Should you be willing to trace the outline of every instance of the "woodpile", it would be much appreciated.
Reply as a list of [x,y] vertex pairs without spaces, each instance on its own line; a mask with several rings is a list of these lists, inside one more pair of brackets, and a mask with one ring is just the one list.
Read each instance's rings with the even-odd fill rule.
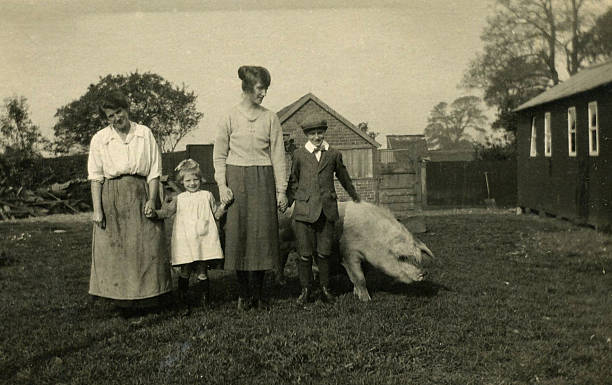
[[5,220],[29,217],[34,217],[60,213],[76,213],[91,210],[89,190],[89,182],[85,179],[75,179],[64,183],[55,183],[51,185],[32,190],[21,187],[5,186],[0,185],[0,220]]
[[[41,216],[64,213],[75,213],[91,211],[90,182],[84,178],[79,178],[63,183],[56,183],[33,190],[22,187],[17,188],[0,184],[0,220],[6,220]],[[167,175],[162,175],[161,180],[161,196],[163,202],[169,200],[173,196],[183,191],[174,181],[169,179]]]

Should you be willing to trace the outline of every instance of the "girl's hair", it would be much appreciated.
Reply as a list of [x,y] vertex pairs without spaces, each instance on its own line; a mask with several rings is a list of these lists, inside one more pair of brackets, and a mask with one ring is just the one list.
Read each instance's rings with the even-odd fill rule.
[[271,82],[271,77],[269,72],[266,68],[259,66],[241,66],[238,70],[238,76],[242,81],[242,90],[246,92],[253,92],[255,85],[259,82],[267,89]]
[[185,159],[179,163],[175,169],[177,172],[177,182],[181,182],[186,174],[193,173],[197,175],[200,179],[202,176],[200,168],[198,163],[192,159]]
[[129,101],[125,94],[118,90],[114,90],[105,94],[102,98],[98,106],[98,110],[102,117],[106,117],[104,109],[114,109],[123,108],[128,111],[129,107]]

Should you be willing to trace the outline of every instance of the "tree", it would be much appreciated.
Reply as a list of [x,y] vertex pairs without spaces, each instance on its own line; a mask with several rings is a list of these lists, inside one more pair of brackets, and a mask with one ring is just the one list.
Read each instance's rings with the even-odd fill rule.
[[480,98],[473,96],[465,96],[457,99],[449,105],[445,102],[441,102],[433,108],[428,119],[428,124],[424,131],[424,133],[430,149],[463,149],[472,148],[473,139],[469,131],[473,131],[477,133],[484,133],[487,119],[480,107]]
[[30,158],[39,155],[41,147],[45,145],[47,141],[41,134],[38,126],[34,125],[29,116],[29,106],[25,97],[21,96],[15,96],[4,99],[3,111],[0,117],[0,147],[5,156],[14,156],[18,155],[24,158]]
[[544,64],[525,54],[516,51],[513,45],[498,45],[489,49],[475,60],[471,64],[463,79],[463,87],[470,89],[478,88],[484,91],[483,98],[487,105],[496,109],[497,116],[491,127],[495,130],[502,130],[512,133],[516,132],[517,122],[513,110],[524,102],[545,90],[550,81],[546,74],[547,70]]
[[[484,90],[484,99],[487,105],[497,109],[497,118],[491,127],[505,130],[511,133],[516,130],[516,119],[512,111],[522,103],[561,81],[559,73],[564,71],[571,75],[576,73],[586,64],[590,63],[587,48],[592,37],[585,32],[592,28],[594,16],[598,4],[598,0],[496,0],[496,14],[489,19],[481,38],[485,44],[484,50],[471,63],[464,77],[462,85],[469,89],[478,88]],[[566,65],[561,68],[558,58]]]
[[476,159],[481,160],[488,160],[492,161],[497,160],[505,160],[514,159],[516,156],[516,142],[513,134],[509,133],[505,133],[501,136],[488,135],[485,139],[483,143],[475,143],[474,147],[476,154]]
[[98,111],[98,104],[102,96],[110,90],[119,89],[131,100],[130,111],[130,119],[134,121],[147,126],[151,129],[163,153],[173,151],[179,141],[196,127],[203,115],[196,110],[196,101],[197,97],[193,91],[187,91],[185,85],[178,87],[167,81],[159,75],[147,72],[143,74],[135,72],[128,75],[108,75],[100,79],[98,83],[89,85],[86,93],[77,100],[59,108],[54,116],[59,119],[54,127],[55,137],[53,148],[56,153],[83,152],[87,150],[90,140],[94,133],[107,124],[106,120]]
[[594,62],[609,59],[612,55],[612,6],[605,13],[598,17],[592,29],[587,32],[587,38],[588,44],[586,47],[587,54],[590,60]]

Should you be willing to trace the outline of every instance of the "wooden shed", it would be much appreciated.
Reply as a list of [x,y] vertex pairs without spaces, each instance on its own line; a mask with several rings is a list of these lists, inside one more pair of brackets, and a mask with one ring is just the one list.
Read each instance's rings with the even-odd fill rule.
[[[308,141],[302,131],[301,125],[311,122],[326,120],[328,125],[325,140],[333,147],[341,151],[345,164],[356,188],[363,200],[371,202],[377,202],[378,180],[375,174],[375,166],[378,154],[377,149],[381,145],[313,94],[309,93],[277,112],[281,123],[286,144],[291,139],[296,147],[302,146]],[[336,189],[340,200],[351,200],[337,181]]]
[[427,144],[424,135],[387,135],[387,149],[380,150],[380,162],[377,168],[377,173],[380,179],[379,194],[379,203],[390,208],[399,219],[413,232],[425,232],[426,228],[422,213],[423,207],[426,203],[427,192],[426,187],[426,178],[425,161],[428,157]]
[[517,145],[517,175],[518,205],[524,209],[552,215],[571,220],[576,223],[592,225],[597,228],[611,229],[612,219],[612,60],[583,70],[562,83],[555,86],[523,104],[515,110],[518,114]]

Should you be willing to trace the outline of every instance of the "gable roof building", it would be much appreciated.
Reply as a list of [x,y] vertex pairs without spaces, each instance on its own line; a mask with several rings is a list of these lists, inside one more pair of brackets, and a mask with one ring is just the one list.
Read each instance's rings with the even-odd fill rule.
[[612,82],[612,59],[610,61],[584,69],[563,82],[558,84],[526,102],[519,106],[515,111],[520,111],[570,96],[594,89]]
[[518,116],[517,133],[517,188],[519,205],[525,209],[546,213],[599,228],[612,228],[612,177],[612,82],[612,60],[582,70],[568,79],[524,103],[515,110]]
[[[293,123],[300,125],[316,119],[311,116],[306,115],[302,116],[295,116],[301,110],[308,109],[309,104],[317,107],[328,113],[328,118],[331,118],[341,123],[356,136],[353,141],[357,140],[357,137],[362,139],[358,141],[369,147],[379,148],[382,145],[365,133],[320,99],[311,93],[307,93],[296,101],[286,106],[277,112],[279,118],[284,131],[293,131],[298,128],[301,133],[301,128],[296,126]],[[345,146],[348,143],[333,143],[329,142],[333,145]],[[317,113],[325,118],[325,114]]]

